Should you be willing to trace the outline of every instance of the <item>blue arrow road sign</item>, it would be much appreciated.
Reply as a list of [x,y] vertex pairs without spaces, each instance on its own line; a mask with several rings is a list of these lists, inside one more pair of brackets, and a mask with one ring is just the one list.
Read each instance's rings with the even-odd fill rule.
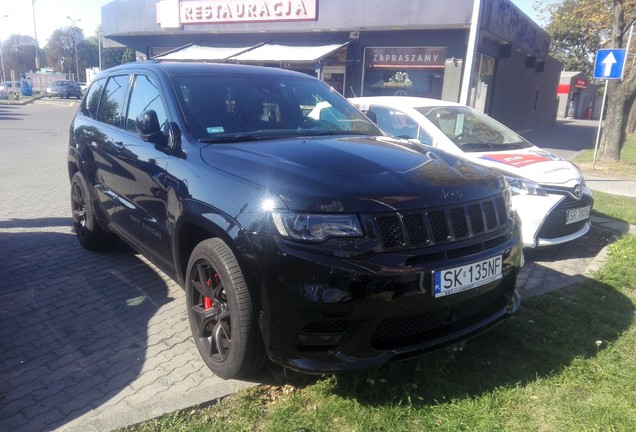
[[594,78],[609,79],[621,79],[625,59],[626,49],[602,49],[597,51],[594,73]]

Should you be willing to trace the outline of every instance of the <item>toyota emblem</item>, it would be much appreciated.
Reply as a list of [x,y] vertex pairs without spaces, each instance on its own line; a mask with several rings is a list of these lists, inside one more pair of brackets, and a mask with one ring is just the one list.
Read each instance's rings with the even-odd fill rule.
[[580,184],[577,184],[574,188],[574,196],[578,199],[580,199],[582,196],[582,189]]

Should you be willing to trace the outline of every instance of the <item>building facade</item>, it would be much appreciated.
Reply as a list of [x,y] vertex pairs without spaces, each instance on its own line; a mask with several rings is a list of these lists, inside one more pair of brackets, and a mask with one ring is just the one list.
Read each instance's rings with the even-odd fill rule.
[[346,96],[401,95],[427,97],[460,102],[475,107],[517,130],[541,128],[553,124],[557,108],[556,95],[561,65],[548,55],[550,36],[508,0],[447,0],[440,2],[425,0],[407,0],[398,2],[386,0],[198,0],[117,0],[102,6],[102,29],[105,38],[161,60],[233,62],[287,68],[315,75]]
[[598,119],[600,114],[600,103],[597,103],[597,86],[591,83],[589,77],[581,72],[573,72],[563,71],[560,76],[560,80],[557,92],[558,96],[558,118],[564,118],[587,119]]

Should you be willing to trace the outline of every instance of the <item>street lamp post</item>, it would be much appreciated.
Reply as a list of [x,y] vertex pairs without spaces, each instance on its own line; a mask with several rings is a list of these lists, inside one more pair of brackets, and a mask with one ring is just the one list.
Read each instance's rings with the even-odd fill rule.
[[[75,56],[76,70],[76,81],[79,81],[79,68],[77,51],[77,47],[75,35],[73,35],[73,40]],[[75,20],[67,16],[68,19],[73,23],[73,27],[76,27],[76,22],[82,21],[81,20],[81,18]]]
[[102,34],[100,29],[98,36],[98,54],[99,58],[98,62],[99,70],[101,73],[102,67]]
[[35,0],[32,0],[33,23],[34,25],[35,47],[35,71],[39,70],[40,66],[39,57],[39,44],[37,34],[36,20],[35,7]]
[[[2,52],[2,40],[0,40],[0,66],[2,70],[2,82],[5,83],[6,83],[5,69]],[[9,15],[2,15],[4,16],[0,16],[0,19],[9,17]]]

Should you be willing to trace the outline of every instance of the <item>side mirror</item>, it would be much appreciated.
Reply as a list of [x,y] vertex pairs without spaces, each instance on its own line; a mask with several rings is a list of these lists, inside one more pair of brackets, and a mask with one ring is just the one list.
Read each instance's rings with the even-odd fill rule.
[[362,112],[373,122],[373,123],[377,125],[377,117],[376,113],[370,110],[366,110]]
[[139,115],[136,120],[136,130],[141,139],[148,142],[159,143],[163,134],[158,119],[157,113],[153,110],[147,110]]

